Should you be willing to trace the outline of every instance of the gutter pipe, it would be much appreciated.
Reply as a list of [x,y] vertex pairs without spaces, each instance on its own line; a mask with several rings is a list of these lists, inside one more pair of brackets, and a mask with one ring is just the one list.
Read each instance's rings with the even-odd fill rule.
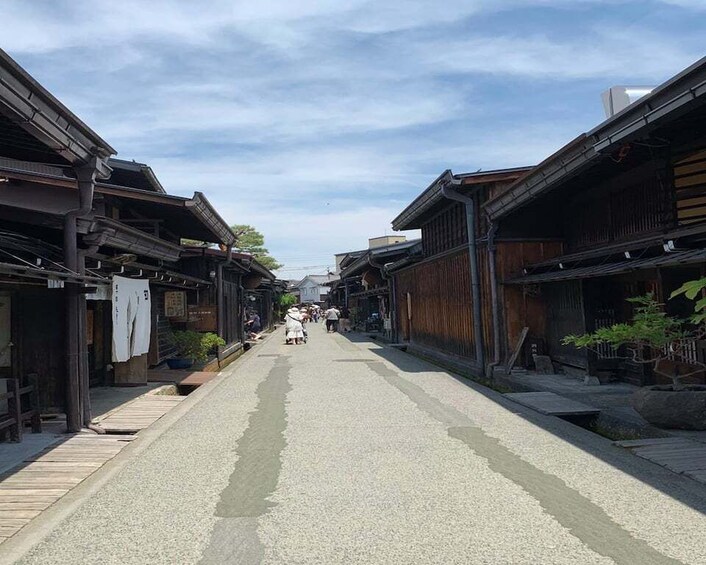
[[441,192],[445,198],[463,203],[465,205],[467,229],[472,303],[474,340],[476,360],[484,377],[485,371],[485,360],[481,316],[480,276],[477,257],[477,248],[475,208],[475,198],[459,193],[453,187],[462,185],[462,180],[454,178],[448,170],[447,178],[441,188]]
[[389,299],[391,328],[390,333],[390,339],[396,334],[396,304],[394,288],[394,279],[386,270],[386,264],[381,264],[374,260],[371,253],[367,258],[369,265],[379,269],[382,277],[384,280],[388,281],[388,287]]
[[391,316],[392,327],[391,332],[391,338],[394,342],[398,341],[397,315],[397,311],[396,280],[393,274],[389,273],[388,267],[395,263],[391,262],[383,265],[382,269],[383,277],[389,281],[390,288]]
[[224,268],[232,263],[233,259],[232,244],[227,246],[227,252],[225,261],[219,262],[217,269],[217,313],[218,335],[226,341],[225,330],[225,319],[224,296],[224,289],[223,272]]
[[494,352],[492,365],[496,366],[500,364],[500,314],[497,290],[496,253],[496,247],[495,238],[498,228],[497,222],[491,222],[487,237],[487,241],[489,256],[489,271],[491,298],[493,329]]
[[[99,425],[92,423],[92,414],[89,391],[90,385],[88,350],[87,345],[82,348],[79,362],[81,379],[80,386],[81,390],[82,410],[83,427],[91,430],[99,434],[105,434],[106,430]],[[86,271],[85,260],[87,255],[95,254],[107,238],[104,236],[87,248],[78,251],[78,264],[79,274],[84,276]],[[79,331],[81,336],[87,336],[87,329],[86,325],[87,315],[87,301],[83,295],[79,303]]]
[[[80,293],[80,283],[67,283],[65,290],[66,340],[67,354],[66,358],[67,380],[67,432],[79,432],[83,421],[85,403],[90,403],[87,390],[82,393],[82,381],[88,382],[88,378],[83,378],[83,370],[81,358],[87,346],[85,333],[79,332],[82,325],[80,315],[85,307],[85,296]],[[75,169],[77,176],[79,195],[79,207],[66,213],[64,220],[64,229],[63,240],[65,268],[74,273],[79,273],[79,259],[77,239],[77,218],[88,216],[92,210],[96,177],[100,174],[107,174],[109,170],[104,159],[93,157],[89,163]],[[83,310],[81,305],[84,301]]]

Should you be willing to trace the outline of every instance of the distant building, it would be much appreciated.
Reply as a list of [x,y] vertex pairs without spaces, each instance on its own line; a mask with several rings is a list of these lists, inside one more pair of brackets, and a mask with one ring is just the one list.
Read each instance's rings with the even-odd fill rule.
[[382,247],[386,247],[392,245],[408,241],[405,235],[387,235],[383,236],[369,238],[368,249],[355,251],[351,251],[335,254],[336,269],[335,273],[340,273],[342,266],[341,264],[348,256],[349,260],[364,255],[369,250]]
[[396,244],[406,242],[406,236],[402,235],[386,235],[378,237],[369,238],[369,242],[368,249],[373,249],[381,247],[385,247]]
[[324,275],[308,275],[294,284],[290,290],[291,293],[297,295],[300,303],[317,303],[326,301],[330,288],[327,284],[339,279],[338,275],[330,274]]

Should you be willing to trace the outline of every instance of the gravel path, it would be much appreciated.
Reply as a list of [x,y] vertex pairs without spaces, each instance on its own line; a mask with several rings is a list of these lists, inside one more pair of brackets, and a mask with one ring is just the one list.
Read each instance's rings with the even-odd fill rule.
[[229,370],[227,378],[24,557],[21,563],[122,564],[374,563],[601,564],[641,565],[690,563],[706,565],[706,487],[637,458],[592,433],[509,402],[493,392],[469,384],[408,355],[359,338],[324,333],[322,326],[311,324],[309,344],[285,347],[276,334]]

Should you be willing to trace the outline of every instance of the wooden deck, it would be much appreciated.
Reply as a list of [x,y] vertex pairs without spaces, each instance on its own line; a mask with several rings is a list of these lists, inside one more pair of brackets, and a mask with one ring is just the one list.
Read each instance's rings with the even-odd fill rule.
[[666,438],[657,438],[622,441],[614,442],[618,446],[629,449],[637,456],[646,459],[673,471],[690,477],[706,485],[706,444],[679,437],[668,437]]
[[115,456],[134,438],[129,436],[100,435],[80,433],[26,458],[22,465],[0,476],[0,543],[13,535],[37,516]]
[[0,544],[19,530],[118,454],[136,436],[123,434],[133,434],[149,426],[184,400],[183,396],[145,394],[109,412],[96,420],[106,431],[105,435],[84,432],[73,435],[23,457],[21,464],[0,475]]
[[173,383],[179,386],[183,386],[198,387],[217,377],[219,373],[212,371],[171,370],[164,370],[157,369],[148,371],[148,382],[166,382]]
[[124,406],[109,413],[104,417],[96,421],[108,433],[126,434],[138,432],[147,427],[163,416],[187,397],[172,395],[154,395],[148,394],[138,398]]
[[504,394],[505,397],[515,402],[533,409],[543,414],[557,416],[579,416],[596,415],[600,413],[600,409],[563,397],[551,392],[528,392],[524,393],[508,393]]

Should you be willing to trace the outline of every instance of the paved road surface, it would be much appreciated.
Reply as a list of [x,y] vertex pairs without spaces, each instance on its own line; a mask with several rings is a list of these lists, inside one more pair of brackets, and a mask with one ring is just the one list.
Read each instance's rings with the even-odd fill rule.
[[649,565],[653,564],[706,563],[706,488],[637,458],[589,432],[506,401],[493,392],[471,386],[408,355],[363,340],[325,333],[321,326],[311,325],[309,345],[284,346],[278,333],[248,355],[206,397],[116,475],[20,562],[28,564],[105,564],[334,563],[594,564]]

